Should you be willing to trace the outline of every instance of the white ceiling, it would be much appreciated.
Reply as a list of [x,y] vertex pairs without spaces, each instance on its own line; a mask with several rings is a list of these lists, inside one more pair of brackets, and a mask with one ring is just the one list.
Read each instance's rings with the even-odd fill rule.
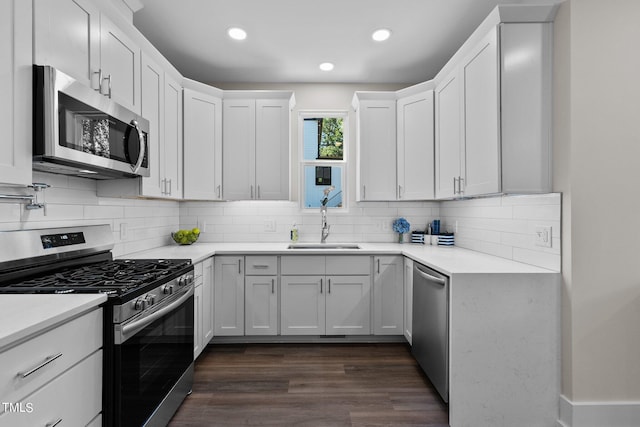
[[[497,4],[520,4],[522,0],[210,0],[141,0],[144,7],[134,14],[134,24],[185,77],[208,83],[318,83],[323,82],[358,83],[395,83],[412,84],[431,79]],[[241,42],[230,40],[225,31],[232,26],[243,27],[248,33],[248,38]],[[370,38],[373,30],[384,27],[392,29],[392,37],[386,42],[375,42]],[[318,65],[325,61],[333,62],[336,68],[331,72],[320,71]]]

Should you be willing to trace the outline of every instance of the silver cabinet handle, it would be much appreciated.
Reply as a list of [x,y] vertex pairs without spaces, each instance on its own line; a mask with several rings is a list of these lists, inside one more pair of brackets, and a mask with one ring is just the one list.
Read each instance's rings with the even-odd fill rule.
[[398,185],[398,198],[402,198],[402,186],[400,185]]
[[323,291],[323,280],[321,277],[320,282],[320,292],[322,295]]
[[271,280],[272,290],[272,294],[276,293],[275,292],[275,279],[272,278]]
[[453,177],[453,194],[457,194],[456,187],[457,178],[455,177]]
[[221,187],[219,184],[217,187],[217,198],[220,199],[221,197]]
[[162,179],[161,182],[161,194],[166,194],[166,179]]
[[46,427],[54,427],[60,424],[63,420],[64,419],[60,418],[55,421],[56,422],[48,423],[44,426]]
[[250,198],[253,199],[254,199],[254,188],[252,184],[250,187]]
[[380,274],[380,260],[378,257],[377,262],[377,274]]
[[328,279],[328,292],[330,295],[331,291],[331,279]]
[[[107,96],[110,100],[112,96],[112,82],[111,75],[102,78],[101,83],[100,93]],[[104,85],[105,85],[105,81],[107,82],[106,87],[106,94],[103,89]]]
[[[92,88],[97,92],[101,92],[102,75],[102,71],[100,68],[99,70],[92,73],[91,84]],[[97,77],[96,81],[94,83],[94,77]]]
[[33,368],[25,372],[20,372],[16,375],[23,379],[26,378],[34,373],[39,370],[43,368],[54,361],[59,358],[64,354],[60,352],[60,353],[50,356],[46,357],[44,361]]
[[462,187],[463,183],[465,179],[459,176],[458,181],[459,194],[462,194],[464,191]]
[[260,264],[253,264],[252,267],[256,269],[267,269],[269,266],[270,265]]
[[241,272],[241,261],[243,260],[239,259],[238,260],[238,274],[241,274],[242,270]]
[[364,201],[366,198],[366,185],[363,185],[363,197],[362,197]]
[[172,194],[172,179],[168,179],[169,189],[167,194],[170,195]]
[[259,184],[257,187],[257,199],[261,199],[261,195],[260,186]]

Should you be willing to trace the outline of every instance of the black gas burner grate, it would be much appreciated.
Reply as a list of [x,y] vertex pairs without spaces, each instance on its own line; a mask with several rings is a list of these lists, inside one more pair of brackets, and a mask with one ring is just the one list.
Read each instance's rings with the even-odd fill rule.
[[7,283],[0,285],[0,293],[26,292],[31,293],[103,293],[121,295],[135,289],[160,280],[175,273],[180,271],[190,264],[190,260],[170,259],[127,259],[102,262],[81,266],[69,267],[42,274],[12,283]]

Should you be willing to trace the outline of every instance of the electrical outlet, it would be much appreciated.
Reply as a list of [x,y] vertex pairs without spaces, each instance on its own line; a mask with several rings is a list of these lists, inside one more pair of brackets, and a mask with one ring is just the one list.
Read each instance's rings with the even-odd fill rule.
[[264,222],[264,231],[267,232],[275,232],[276,230],[276,221],[271,219],[265,219]]
[[535,245],[537,246],[550,248],[552,245],[552,226],[535,226]]
[[389,231],[391,226],[391,221],[386,220],[382,220],[380,226],[381,224],[381,230],[384,231]]

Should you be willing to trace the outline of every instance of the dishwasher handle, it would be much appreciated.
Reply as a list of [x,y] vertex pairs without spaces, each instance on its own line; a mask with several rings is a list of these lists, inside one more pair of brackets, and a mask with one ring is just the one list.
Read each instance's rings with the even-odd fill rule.
[[415,266],[415,271],[421,276],[427,280],[441,285],[444,286],[446,285],[446,279],[445,279],[431,275],[421,270],[419,267]]

